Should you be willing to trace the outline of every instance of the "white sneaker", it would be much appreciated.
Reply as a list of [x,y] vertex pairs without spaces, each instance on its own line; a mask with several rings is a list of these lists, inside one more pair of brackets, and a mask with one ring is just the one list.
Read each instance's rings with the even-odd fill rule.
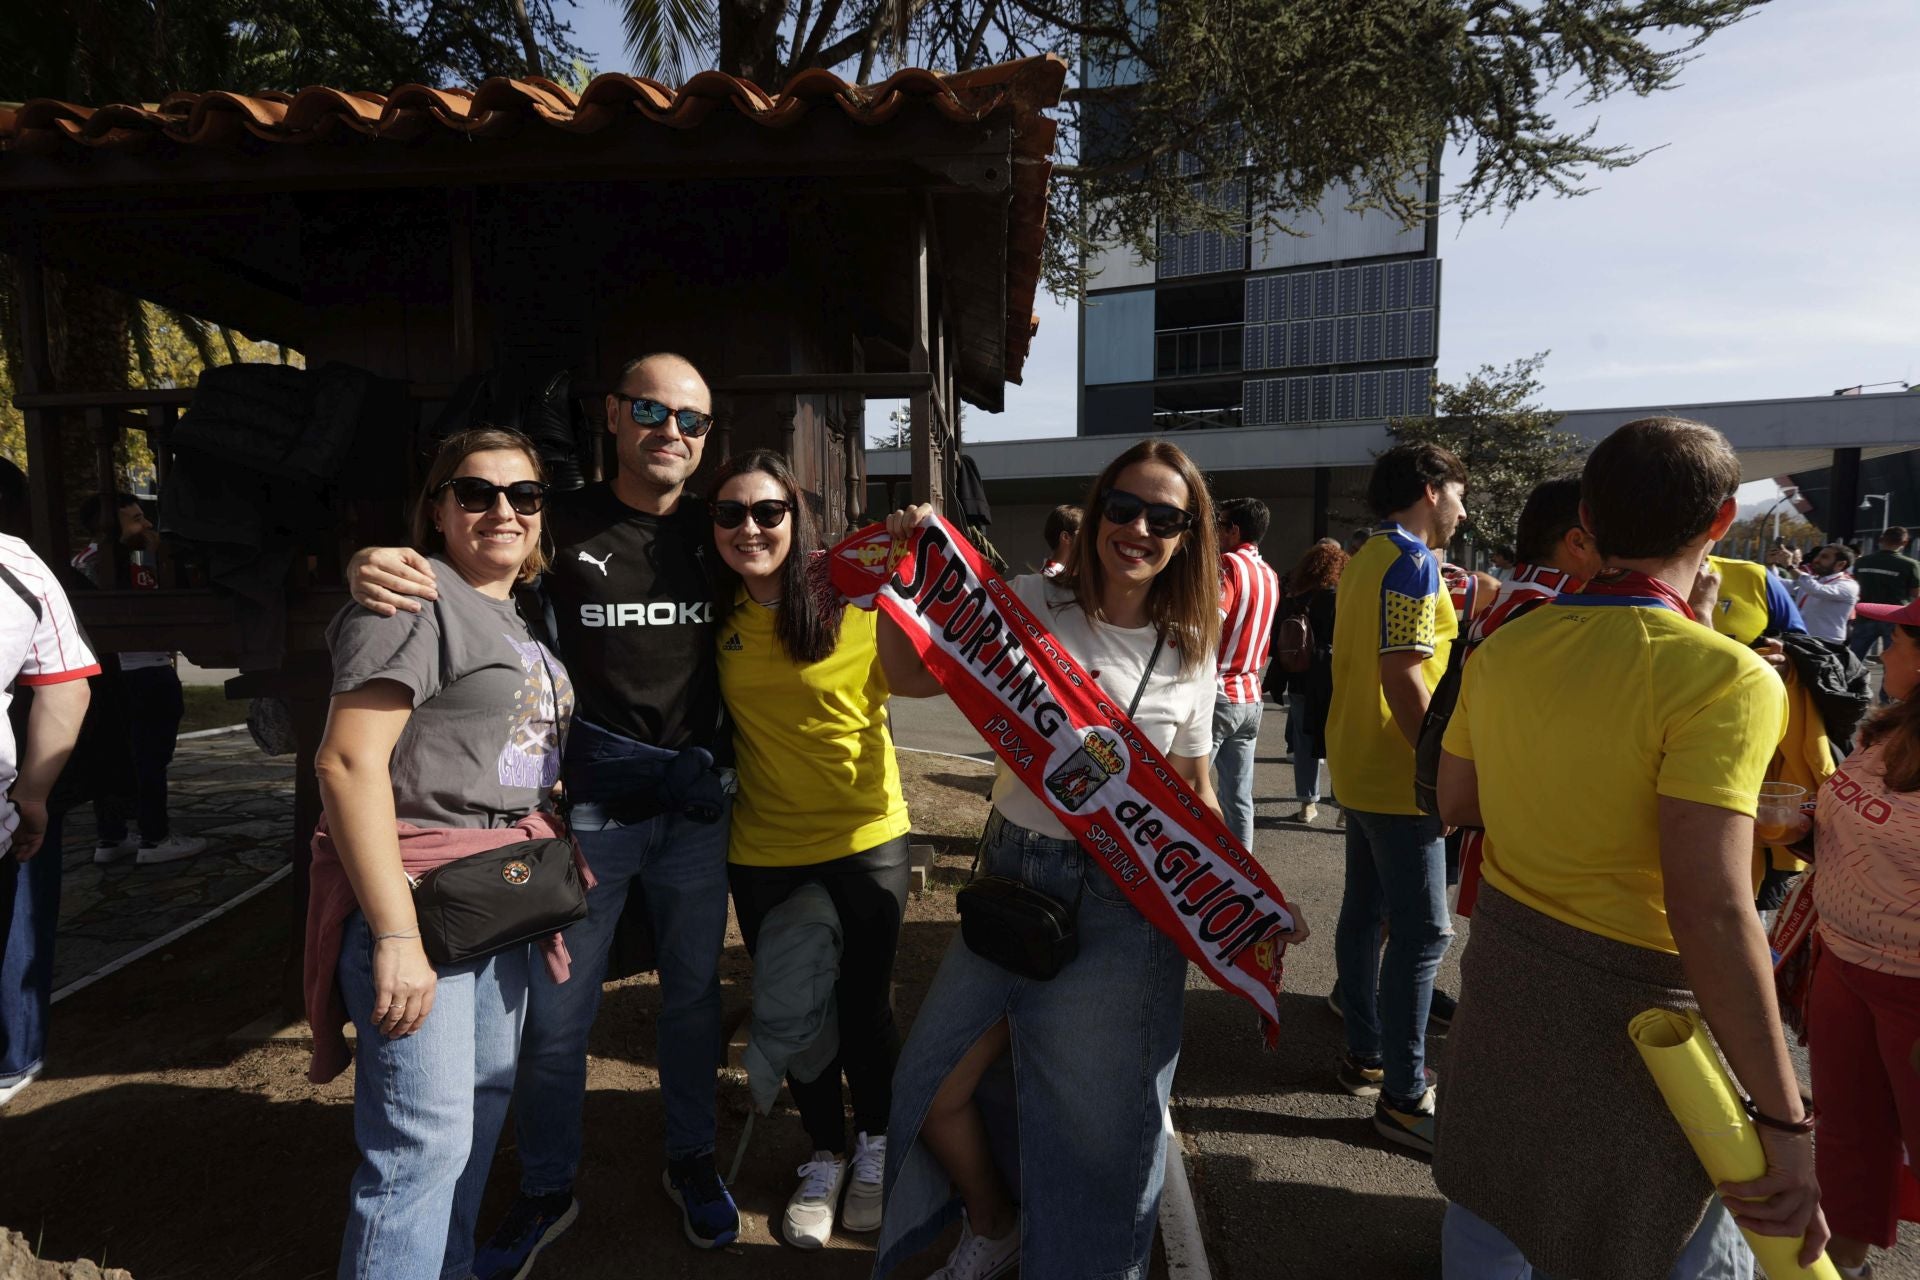
[[1316,821],[1319,814],[1318,804],[1311,802],[1303,802],[1300,810],[1293,820],[1298,823],[1310,825]]
[[1020,1250],[1020,1232],[1017,1226],[1000,1239],[992,1240],[975,1234],[965,1221],[960,1241],[944,1266],[928,1280],[991,1280],[1006,1273],[1017,1262]]
[[107,865],[119,862],[130,856],[134,855],[139,847],[139,840],[136,834],[130,832],[115,844],[97,843],[92,860],[98,865]]
[[207,841],[202,838],[185,836],[175,833],[156,845],[141,844],[135,856],[136,862],[142,865],[165,863],[191,858],[202,852],[207,846]]
[[841,1226],[849,1233],[866,1233],[877,1231],[881,1224],[883,1180],[887,1140],[885,1134],[871,1137],[862,1131],[857,1138],[851,1164],[850,1181],[841,1215]]
[[0,1086],[0,1107],[4,1106],[16,1096],[39,1075],[40,1068],[36,1066],[27,1072],[11,1084]]
[[823,1150],[814,1152],[813,1159],[797,1169],[802,1182],[788,1202],[783,1221],[783,1233],[789,1242],[802,1249],[820,1249],[831,1239],[837,1202],[847,1165],[845,1159]]

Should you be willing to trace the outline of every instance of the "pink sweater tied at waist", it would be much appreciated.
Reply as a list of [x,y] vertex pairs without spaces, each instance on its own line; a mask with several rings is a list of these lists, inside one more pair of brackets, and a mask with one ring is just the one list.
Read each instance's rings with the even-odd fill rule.
[[[306,1011],[314,1042],[308,1077],[315,1084],[328,1082],[344,1071],[352,1056],[342,1029],[350,1020],[335,977],[346,922],[359,905],[330,836],[324,813],[313,835],[310,894],[306,924],[303,984]],[[564,825],[545,812],[533,812],[512,826],[497,828],[421,828],[405,822],[396,823],[404,871],[415,878],[453,861],[511,844],[540,839],[569,839],[585,885],[591,890],[596,880]],[[557,932],[541,941],[548,973],[556,983],[568,981],[571,960],[562,935]]]

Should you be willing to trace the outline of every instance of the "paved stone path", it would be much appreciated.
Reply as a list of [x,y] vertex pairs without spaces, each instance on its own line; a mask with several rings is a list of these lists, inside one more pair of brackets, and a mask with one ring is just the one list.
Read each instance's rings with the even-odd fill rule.
[[182,862],[142,866],[130,858],[104,867],[94,864],[95,820],[90,804],[68,813],[62,852],[64,864],[60,923],[55,955],[54,986],[56,991],[221,906],[287,863],[293,811],[293,756],[265,757],[245,731],[180,741],[171,770],[171,819],[174,831],[208,839],[208,849]]

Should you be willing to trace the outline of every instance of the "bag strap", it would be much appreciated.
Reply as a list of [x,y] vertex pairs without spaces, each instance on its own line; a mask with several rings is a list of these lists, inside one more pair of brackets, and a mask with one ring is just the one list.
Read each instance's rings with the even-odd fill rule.
[[1128,720],[1132,720],[1149,682],[1165,643],[1165,629],[1156,629],[1156,642],[1128,708]]

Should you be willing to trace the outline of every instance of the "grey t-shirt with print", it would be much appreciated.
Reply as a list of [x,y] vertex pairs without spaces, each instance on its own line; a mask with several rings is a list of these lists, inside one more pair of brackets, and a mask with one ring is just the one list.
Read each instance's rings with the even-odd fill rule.
[[559,727],[573,707],[572,688],[560,660],[533,636],[511,600],[496,600],[471,587],[443,558],[434,557],[440,596],[416,614],[403,611],[387,619],[350,604],[330,624],[327,636],[333,664],[332,695],[353,691],[376,679],[394,680],[410,691],[414,710],[390,757],[397,819],[424,827],[487,827],[507,825],[538,806],[559,777]]

